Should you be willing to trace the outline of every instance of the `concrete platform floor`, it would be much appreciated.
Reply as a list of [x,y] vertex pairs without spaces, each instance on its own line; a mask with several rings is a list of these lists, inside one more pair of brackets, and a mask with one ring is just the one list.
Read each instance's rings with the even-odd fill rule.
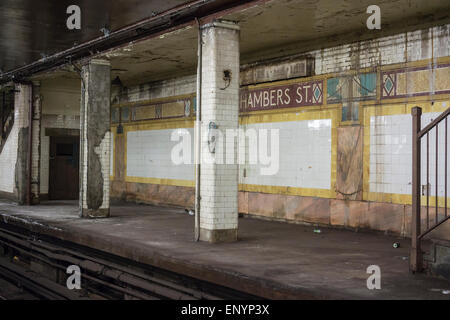
[[[193,241],[194,217],[185,213],[183,209],[123,203],[111,207],[111,218],[92,220],[79,218],[77,202],[61,202],[48,202],[37,206],[27,207],[5,202],[0,203],[1,222],[20,225],[35,231],[78,243],[148,264],[270,298],[319,299],[450,299],[450,294],[442,293],[450,289],[450,282],[424,275],[412,275],[408,271],[409,240],[385,235],[321,228],[321,233],[313,233],[315,227],[245,218],[239,218],[239,242],[222,244],[197,243]],[[369,265],[378,265],[381,269],[381,290],[368,290],[366,284],[369,275],[365,271]],[[400,242],[400,248],[393,248],[393,242]]]

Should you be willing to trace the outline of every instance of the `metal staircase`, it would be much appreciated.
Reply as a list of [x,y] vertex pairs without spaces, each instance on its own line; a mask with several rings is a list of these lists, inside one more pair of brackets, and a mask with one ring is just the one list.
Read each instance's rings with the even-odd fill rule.
[[[448,117],[450,113],[450,107],[421,130],[421,121],[422,109],[415,106],[412,110],[412,201],[411,241],[410,270],[413,272],[419,272],[424,270],[427,263],[432,269],[437,267],[436,263],[447,264],[450,268],[450,241],[433,239],[430,251],[428,255],[424,255],[422,249],[422,241],[434,231],[439,228],[450,219],[450,215],[448,211],[448,180]],[[426,181],[421,181],[421,173],[422,163],[424,164]],[[430,177],[430,165],[435,177],[433,185]],[[435,156],[430,156],[430,145],[433,144]],[[424,154],[426,158],[422,159],[422,141],[426,148]],[[430,133],[434,131],[435,141],[430,141]],[[438,178],[443,176],[444,181],[440,186]],[[439,143],[440,134],[445,143]],[[443,153],[443,162],[438,155]],[[450,278],[450,272],[445,271],[449,274]]]

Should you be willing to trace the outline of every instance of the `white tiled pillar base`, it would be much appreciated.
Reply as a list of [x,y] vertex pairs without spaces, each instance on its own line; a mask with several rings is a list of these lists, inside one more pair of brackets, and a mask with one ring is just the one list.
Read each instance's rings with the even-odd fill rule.
[[111,84],[110,73],[110,61],[93,59],[82,68],[82,91],[80,115],[80,216],[90,218],[100,218],[109,216],[110,202],[110,141],[111,137],[110,126],[110,88]]
[[[202,133],[201,144],[202,158],[218,156],[222,143],[225,149],[225,141],[217,140],[216,153],[211,153],[208,146],[208,129],[211,122],[215,122],[224,137],[227,129],[238,129],[239,91],[239,28],[235,23],[223,21],[217,21],[202,27],[202,92],[201,104],[202,120],[201,129]],[[237,161],[231,164],[206,163],[202,160],[200,174],[200,240],[211,242],[237,241],[238,215],[238,166]],[[224,80],[224,70],[230,71],[231,81]],[[235,156],[237,153],[237,140],[234,144]]]

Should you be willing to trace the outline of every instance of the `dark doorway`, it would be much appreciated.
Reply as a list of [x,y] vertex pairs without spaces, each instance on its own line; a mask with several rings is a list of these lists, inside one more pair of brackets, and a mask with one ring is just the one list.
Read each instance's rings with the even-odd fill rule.
[[50,152],[49,175],[49,200],[75,200],[79,198],[79,137],[50,137]]

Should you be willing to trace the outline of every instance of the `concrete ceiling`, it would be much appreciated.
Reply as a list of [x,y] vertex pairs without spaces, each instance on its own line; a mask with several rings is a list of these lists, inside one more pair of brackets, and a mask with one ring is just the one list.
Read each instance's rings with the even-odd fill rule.
[[164,35],[111,51],[101,56],[105,57],[111,61],[112,69],[112,78],[119,76],[124,84],[129,85],[162,79],[167,79],[194,73],[196,68],[197,42],[197,28],[193,26],[186,27]]
[[[355,41],[393,34],[407,30],[413,30],[430,23],[449,23],[450,3],[446,0],[346,0],[342,1],[328,0],[270,0],[262,1],[241,11],[225,14],[220,18],[238,21],[241,28],[241,63],[250,63],[263,59],[297,53],[327,47],[348,41]],[[113,77],[118,75],[124,84],[128,86],[140,83],[170,78],[196,73],[197,27],[193,24],[176,31],[115,49],[99,55],[111,60]],[[367,7],[372,4],[377,4],[381,8],[382,30],[370,30],[366,29]]]
[[[186,3],[193,0],[170,0],[158,1],[136,0],[57,0],[0,0],[0,69],[5,72],[22,66],[47,56],[71,47],[76,43],[81,43],[103,35],[100,29],[106,26],[111,30],[116,30],[148,17],[152,15]],[[66,12],[67,7],[72,4],[77,5],[81,8],[81,30],[68,30],[66,26],[66,20],[69,16]]]
[[[242,31],[241,38],[242,60],[248,62],[262,58],[268,51],[272,51],[272,55],[287,54],[289,50],[304,51],[330,46],[347,41],[355,42],[359,40],[372,38],[396,33],[400,30],[416,29],[416,26],[426,22],[448,20],[450,16],[450,2],[446,0],[347,0],[340,1],[330,0],[278,0],[268,2],[263,6],[255,6],[244,11],[229,15],[227,19],[239,21]],[[369,16],[366,12],[368,6],[377,4],[381,10],[381,30],[369,30],[366,26],[366,21]]]

